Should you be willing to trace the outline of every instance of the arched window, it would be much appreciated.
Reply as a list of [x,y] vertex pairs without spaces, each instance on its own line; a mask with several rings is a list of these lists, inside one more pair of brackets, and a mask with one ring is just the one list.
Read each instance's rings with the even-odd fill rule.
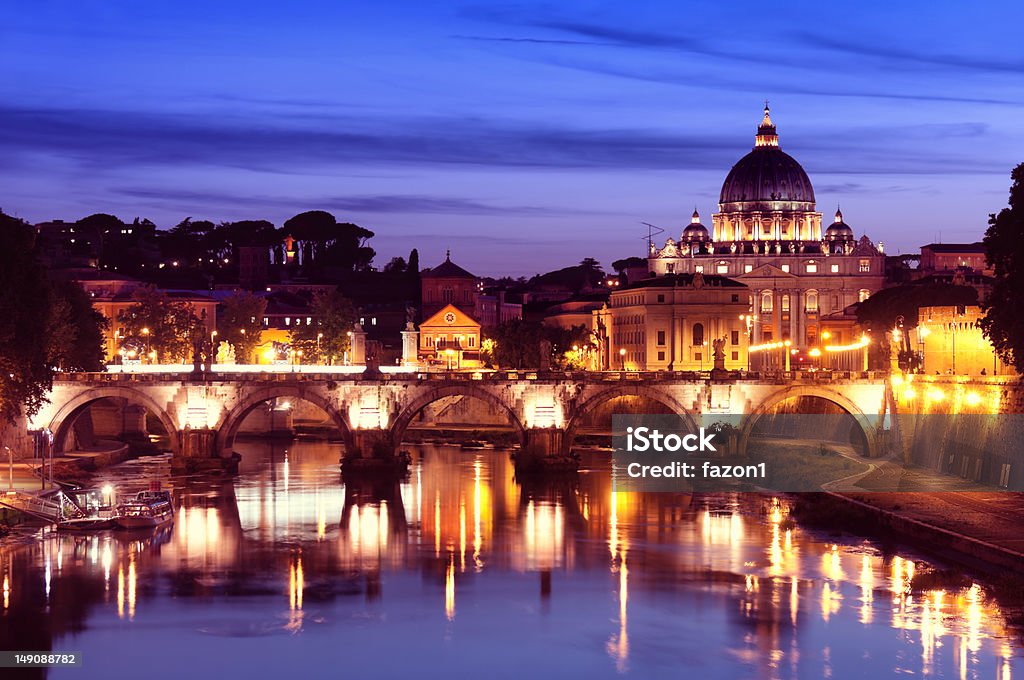
[[773,311],[773,297],[771,291],[763,291],[761,295],[761,312],[765,313],[769,313]]
[[790,296],[784,294],[781,298],[781,312],[790,312]]
[[695,323],[692,328],[692,344],[695,346],[702,346],[704,343],[704,327],[702,323]]
[[818,295],[817,291],[813,290],[809,290],[806,294],[806,303],[805,307],[807,312],[818,312]]

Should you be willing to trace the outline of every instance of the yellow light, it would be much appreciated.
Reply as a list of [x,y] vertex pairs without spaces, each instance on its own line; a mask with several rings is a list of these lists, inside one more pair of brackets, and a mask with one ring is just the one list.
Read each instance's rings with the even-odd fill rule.
[[945,394],[941,390],[937,388],[930,388],[927,393],[927,399],[934,401],[941,401],[945,398]]
[[891,379],[891,383],[893,387],[898,387],[903,384],[903,378],[898,375],[893,375]]
[[273,348],[269,348],[265,350],[263,355],[265,360],[269,362],[276,359],[276,353]]
[[825,340],[831,338],[831,333],[828,331],[823,331],[821,335],[822,339]]
[[783,344],[784,344],[785,347],[790,347],[792,343],[791,342],[790,340],[785,340]]
[[816,348],[812,348],[809,352],[809,356],[814,357],[820,357],[821,355],[821,351],[819,348],[815,347]]
[[918,328],[918,333],[921,338],[927,337],[932,332],[926,327],[922,326]]
[[966,394],[966,401],[969,406],[975,407],[979,405],[982,400],[979,394],[973,391]]
[[149,327],[144,327],[141,329],[141,333],[144,335],[148,335],[150,331],[148,328]]
[[905,399],[911,400],[916,397],[916,391],[912,387],[908,387],[904,392]]

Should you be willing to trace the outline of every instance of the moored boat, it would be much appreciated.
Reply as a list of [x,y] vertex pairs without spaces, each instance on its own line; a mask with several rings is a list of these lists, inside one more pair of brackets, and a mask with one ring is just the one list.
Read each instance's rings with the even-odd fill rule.
[[141,491],[132,499],[123,502],[118,505],[117,511],[114,521],[118,527],[130,529],[135,528],[148,528],[158,526],[173,519],[174,511],[170,491],[150,490],[148,491]]
[[113,506],[113,489],[109,486],[102,489],[88,488],[70,489],[58,492],[56,497],[60,506],[60,511],[55,521],[57,529],[61,531],[95,531],[113,528],[116,510]]

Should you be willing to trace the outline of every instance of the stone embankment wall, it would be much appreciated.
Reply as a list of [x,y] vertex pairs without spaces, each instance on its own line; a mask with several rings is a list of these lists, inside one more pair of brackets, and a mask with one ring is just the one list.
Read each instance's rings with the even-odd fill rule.
[[1024,387],[1016,378],[1002,377],[919,376],[915,379],[893,386],[897,407],[896,421],[898,450],[905,462],[998,487],[1024,490]]

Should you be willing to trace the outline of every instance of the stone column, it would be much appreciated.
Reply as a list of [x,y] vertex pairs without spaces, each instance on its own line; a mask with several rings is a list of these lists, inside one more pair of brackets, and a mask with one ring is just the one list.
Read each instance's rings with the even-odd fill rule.
[[412,322],[407,322],[406,329],[401,332],[402,338],[402,362],[403,366],[410,366],[414,367],[419,365],[418,354],[419,331],[416,330]]
[[800,346],[798,330],[799,300],[800,299],[798,290],[791,290],[789,294],[790,296],[790,317],[789,326],[790,324],[789,335],[790,339],[794,346]]
[[353,365],[365,365],[366,361],[366,333],[358,322],[354,326],[351,337],[351,345],[349,355],[349,363]]

